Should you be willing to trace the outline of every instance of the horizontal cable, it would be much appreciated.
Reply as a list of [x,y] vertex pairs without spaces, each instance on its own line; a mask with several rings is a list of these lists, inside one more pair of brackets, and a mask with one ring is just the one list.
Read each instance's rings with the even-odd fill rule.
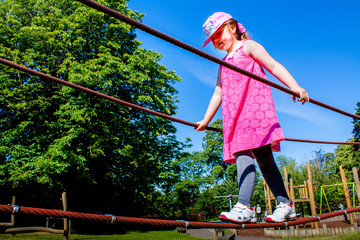
[[[241,224],[218,222],[201,222],[195,221],[173,220],[152,219],[146,218],[127,217],[111,215],[97,214],[68,211],[56,210],[40,208],[26,207],[20,206],[18,216],[24,215],[54,217],[72,219],[100,222],[112,224],[125,224],[141,226],[145,226],[160,227],[158,226],[173,228],[180,227],[184,227],[188,229],[211,228],[229,228],[242,229],[265,228],[278,227],[293,226],[307,223],[316,222],[320,220],[355,212],[359,211],[360,207],[355,207],[337,211],[318,215],[300,218],[294,221],[274,223],[246,223]],[[11,214],[13,210],[14,206],[10,205],[0,205],[0,213],[5,214]]]
[[[99,3],[95,1],[89,0],[75,0],[94,9],[102,12],[108,15],[126,23],[141,30],[177,46],[204,58],[247,76],[259,81],[284,92],[290,94],[299,98],[300,96],[299,94],[291,90],[245,70],[231,64],[225,61],[206,53],[203,51],[189,45],[161,32],[150,27],[144,24],[125,15],[118,12]],[[309,98],[309,102],[353,118],[354,119],[360,120],[360,116],[355,115],[313,99]]]
[[[54,77],[44,73],[33,70],[21,65],[12,62],[4,59],[0,58],[0,63],[27,73],[38,76],[44,79],[50,80],[69,87],[91,94],[96,96],[116,103],[125,106],[129,107],[136,110],[140,110],[147,113],[164,118],[169,120],[187,125],[193,127],[197,127],[197,124],[182,120],[150,109],[139,106],[135,104],[124,101],[107,95],[76,84]],[[206,127],[207,130],[216,131],[221,131],[223,130],[211,127]]]
[[325,141],[308,140],[302,139],[286,138],[284,139],[287,141],[303,142],[308,143],[316,143],[329,144],[346,145],[360,145],[360,142],[341,142]]

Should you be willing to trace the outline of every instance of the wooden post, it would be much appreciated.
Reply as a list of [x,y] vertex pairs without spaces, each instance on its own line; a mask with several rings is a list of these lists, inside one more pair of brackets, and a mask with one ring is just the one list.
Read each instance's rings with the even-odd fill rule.
[[[311,212],[311,213],[314,217],[316,214],[315,201],[313,188],[313,184],[310,178],[309,180],[308,178],[307,183],[309,193],[309,197]],[[314,225],[316,229],[319,228],[318,223],[319,222],[314,222]]]
[[[0,225],[2,227],[13,227],[15,224],[15,215],[13,214],[11,214],[11,221],[9,222],[1,222]],[[12,205],[14,206],[16,203],[16,198],[14,195],[12,198]]]
[[288,173],[285,165],[284,168],[284,182],[285,188],[287,192],[288,195],[290,195],[289,188],[289,182]]
[[290,202],[294,203],[293,204],[293,206],[296,212],[295,203],[295,197],[293,184],[293,180],[291,177],[290,182]]
[[[304,191],[304,198],[309,198],[308,194],[309,196],[308,191],[305,187],[303,191]],[[307,182],[305,181],[304,180],[304,185],[307,186]]]
[[[351,204],[350,197],[348,189],[347,181],[346,178],[345,173],[342,166],[340,164],[340,167],[339,167],[342,180],[344,192],[346,200],[347,208],[351,208]],[[349,214],[350,220],[350,224],[353,224],[354,220],[353,218],[353,214]]]
[[[11,223],[14,227],[15,223],[15,216],[13,213],[11,216]],[[12,205],[14,206],[16,203],[16,196],[13,196],[12,199]]]
[[306,165],[308,174],[308,178],[311,182],[312,184],[312,176],[310,166],[308,162],[306,162]]
[[[67,240],[69,239],[69,220],[66,218],[64,218],[64,238],[62,239]],[[67,211],[67,201],[66,192],[63,192],[62,195],[63,211]]]
[[357,167],[353,167],[352,172],[353,170],[353,175],[356,188],[357,194],[356,194],[359,201],[360,203],[360,186],[358,172],[356,168]]
[[266,199],[266,203],[267,207],[266,212],[267,210],[267,215],[271,215],[272,213],[271,199],[270,190],[264,178],[263,179],[264,187]]

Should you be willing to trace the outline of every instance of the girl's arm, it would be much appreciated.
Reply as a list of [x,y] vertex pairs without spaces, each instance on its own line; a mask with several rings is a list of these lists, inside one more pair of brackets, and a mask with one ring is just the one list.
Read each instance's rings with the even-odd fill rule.
[[195,131],[204,131],[206,126],[208,126],[208,125],[213,118],[220,106],[222,101],[222,93],[221,76],[221,72],[220,67],[218,73],[216,88],[210,101],[209,105],[203,119],[195,124],[199,124],[198,125],[195,129],[197,130]]
[[[309,101],[309,97],[305,89],[301,88],[296,81],[286,69],[282,65],[272,58],[262,45],[252,40],[244,41],[244,49],[245,53],[259,63],[269,72],[285,85],[295,92],[299,93],[300,97],[298,100],[303,104],[307,101]],[[292,96],[294,101],[296,100],[295,96]]]

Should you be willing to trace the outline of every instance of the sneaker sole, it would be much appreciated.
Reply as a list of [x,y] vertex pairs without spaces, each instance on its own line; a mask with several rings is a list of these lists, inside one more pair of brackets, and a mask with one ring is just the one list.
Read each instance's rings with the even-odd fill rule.
[[297,219],[298,218],[295,217],[291,218],[287,218],[283,221],[277,221],[273,220],[270,218],[266,218],[266,220],[264,221],[269,222],[273,222],[278,223],[288,221],[293,221]]
[[254,223],[258,222],[256,220],[258,219],[254,218],[251,218],[245,221],[239,221],[227,218],[225,215],[220,215],[219,219],[226,222],[239,223]]

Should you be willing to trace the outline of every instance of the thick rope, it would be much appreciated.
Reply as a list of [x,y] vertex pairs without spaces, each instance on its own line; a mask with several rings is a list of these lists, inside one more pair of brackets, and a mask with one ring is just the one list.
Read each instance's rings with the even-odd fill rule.
[[[104,13],[128,24],[152,35],[168,42],[211,61],[235,71],[252,78],[268,85],[284,92],[295,96],[299,98],[300,96],[299,94],[291,90],[273,82],[249,72],[245,70],[228,63],[205,52],[182,42],[148,26],[116,11],[103,5],[91,0],[75,0],[94,9]],[[347,116],[360,120],[360,116],[355,115],[336,108],[310,98],[309,102],[323,107]]]
[[[24,215],[41,216],[62,218],[83,220],[99,222],[103,222],[111,224],[124,224],[159,227],[170,227],[168,228],[183,227],[188,229],[209,228],[225,228],[242,229],[265,228],[280,227],[293,226],[307,223],[316,222],[320,220],[350,213],[360,211],[360,207],[350,208],[329,213],[319,214],[320,215],[306,217],[293,221],[278,223],[251,223],[241,224],[218,222],[202,222],[178,220],[179,221],[173,220],[149,219],[143,218],[127,217],[110,215],[96,214],[84,213],[68,211],[55,210],[39,208],[26,207],[20,206],[18,212],[18,216]],[[0,205],[0,213],[4,214],[13,212],[14,205]]]
[[[122,105],[129,107],[133,109],[143,111],[153,115],[157,116],[193,127],[197,127],[197,124],[186,121],[152,110],[118,99],[98,92],[85,87],[80,86],[76,84],[51,76],[50,75],[33,70],[7,60],[0,58],[0,63],[1,63],[15,69],[34,75],[38,76],[47,80],[55,81],[55,82],[96,96],[116,103]],[[290,141],[305,142],[316,143],[335,144],[339,144],[360,145],[360,142],[336,142],[318,141],[298,139],[287,138],[284,140]],[[206,127],[206,129],[211,131],[222,132],[222,129],[211,127]]]

